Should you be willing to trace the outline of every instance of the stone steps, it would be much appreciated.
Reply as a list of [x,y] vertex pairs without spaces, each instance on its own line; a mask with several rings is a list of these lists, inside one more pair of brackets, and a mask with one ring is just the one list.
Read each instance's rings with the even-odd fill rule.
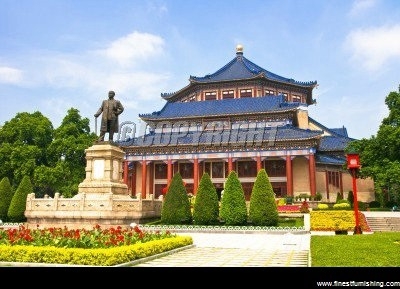
[[396,232],[400,232],[400,217],[375,217],[367,216],[366,219],[369,226],[373,232],[389,232],[393,231]]

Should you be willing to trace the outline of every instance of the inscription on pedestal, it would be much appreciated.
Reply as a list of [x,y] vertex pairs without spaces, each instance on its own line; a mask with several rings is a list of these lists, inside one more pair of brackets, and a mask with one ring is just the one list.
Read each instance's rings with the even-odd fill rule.
[[104,160],[94,160],[93,163],[93,179],[103,179],[104,177],[104,167],[105,163]]

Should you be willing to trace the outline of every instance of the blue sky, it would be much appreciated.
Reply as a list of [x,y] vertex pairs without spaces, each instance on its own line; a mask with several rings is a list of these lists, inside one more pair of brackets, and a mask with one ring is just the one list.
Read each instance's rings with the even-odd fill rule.
[[359,139],[375,135],[382,120],[388,113],[384,100],[391,91],[398,91],[400,82],[400,1],[396,0],[290,0],[233,0],[229,1],[159,0],[112,0],[0,0],[0,126],[20,112],[40,111],[57,128],[70,107],[78,109],[83,117],[89,118],[94,131],[94,114],[111,89],[126,108],[120,120],[138,122],[139,114],[160,110],[165,103],[159,94],[176,91],[189,84],[189,75],[202,76],[216,71],[235,57],[235,47],[240,43],[244,48],[244,56],[265,69],[282,76],[301,81],[317,81],[319,85],[313,92],[318,104],[309,107],[310,116],[330,128],[346,127],[350,136]]

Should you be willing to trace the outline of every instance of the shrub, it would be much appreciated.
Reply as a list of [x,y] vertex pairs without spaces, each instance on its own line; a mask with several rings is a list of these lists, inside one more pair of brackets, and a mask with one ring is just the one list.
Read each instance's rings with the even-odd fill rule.
[[343,198],[343,197],[341,193],[339,192],[338,191],[336,199],[336,203],[344,199]]
[[210,225],[218,223],[219,211],[219,205],[218,196],[215,188],[208,173],[204,173],[200,181],[193,208],[193,223],[197,225]]
[[353,191],[349,191],[348,194],[347,199],[351,207],[354,207],[354,198]]
[[371,201],[369,204],[369,207],[372,208],[379,208],[381,206],[379,201],[373,200],[375,201]]
[[190,224],[192,221],[192,217],[189,198],[181,176],[178,171],[173,177],[167,193],[164,199],[161,212],[161,222],[164,224]]
[[273,189],[265,169],[261,169],[258,173],[255,181],[253,187],[250,200],[249,216],[249,220],[253,225],[260,226],[277,226],[279,217],[276,203],[275,201]]
[[13,195],[14,194],[9,180],[8,177],[4,177],[0,183],[0,220],[4,221],[8,221],[8,211]]
[[350,204],[346,202],[341,202],[343,203],[337,203],[333,205],[333,209],[346,210],[346,209],[348,210],[352,209],[351,208]]
[[315,196],[315,200],[317,201],[321,201],[322,199],[322,194],[319,192],[317,192]]
[[328,204],[318,204],[317,207],[317,209],[321,210],[325,210],[329,209],[329,208]]
[[244,194],[243,188],[235,171],[231,171],[227,179],[224,190],[224,193],[221,200],[220,217],[222,221],[227,225],[245,225],[247,222],[247,209]]
[[25,214],[26,206],[26,202],[28,194],[33,193],[33,190],[31,182],[29,177],[28,176],[24,176],[15,193],[12,198],[8,211],[7,215],[10,222],[25,222],[26,220]]

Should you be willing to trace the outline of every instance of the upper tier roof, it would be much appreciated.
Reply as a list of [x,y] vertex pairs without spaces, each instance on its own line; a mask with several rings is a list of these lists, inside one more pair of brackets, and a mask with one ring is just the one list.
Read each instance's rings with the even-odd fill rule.
[[212,74],[208,74],[202,77],[190,76],[190,82],[200,82],[204,83],[213,82],[235,80],[245,79],[249,79],[257,77],[264,77],[270,80],[286,83],[310,87],[314,86],[318,83],[316,81],[312,81],[306,82],[297,81],[291,78],[286,78],[279,75],[273,73],[257,65],[249,60],[243,56],[243,51],[241,47],[237,47],[236,57],[224,66]]
[[269,96],[249,98],[241,98],[231,99],[215,100],[188,102],[167,102],[161,111],[157,111],[150,114],[143,114],[139,115],[143,120],[158,119],[167,119],[191,117],[200,117],[221,116],[241,114],[239,115],[248,114],[270,112],[281,112],[295,109],[302,104],[298,103],[286,102],[283,95],[279,95],[277,96]]

